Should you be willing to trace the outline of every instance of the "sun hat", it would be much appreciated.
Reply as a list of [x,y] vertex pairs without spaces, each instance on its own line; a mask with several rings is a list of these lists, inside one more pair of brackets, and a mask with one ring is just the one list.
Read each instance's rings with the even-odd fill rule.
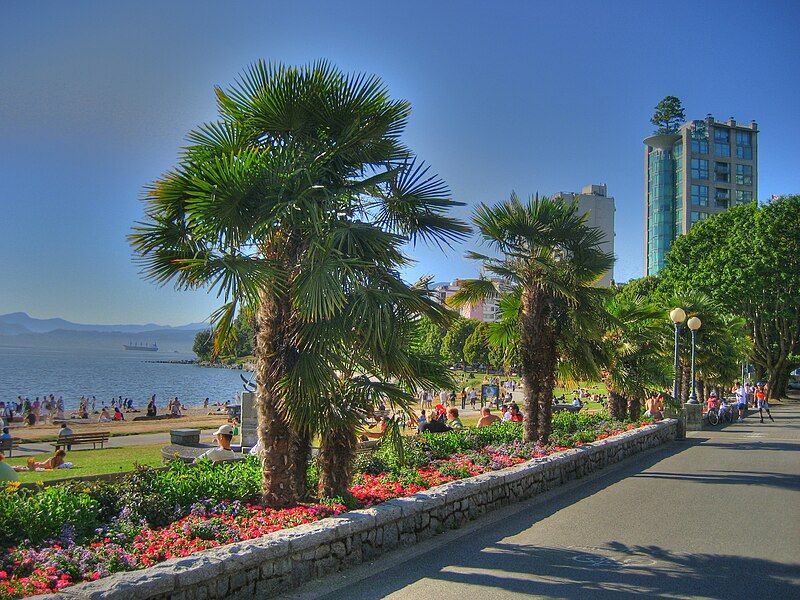
[[220,426],[217,431],[215,431],[213,435],[233,435],[233,428],[230,424],[227,424]]

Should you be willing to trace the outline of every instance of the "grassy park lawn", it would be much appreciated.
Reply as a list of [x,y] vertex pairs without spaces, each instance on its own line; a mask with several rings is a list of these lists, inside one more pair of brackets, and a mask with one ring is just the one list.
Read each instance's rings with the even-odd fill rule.
[[[88,450],[74,450],[67,453],[67,461],[72,462],[74,467],[70,469],[58,469],[49,471],[31,472],[20,472],[20,482],[32,482],[47,481],[75,477],[123,472],[133,470],[136,465],[160,466],[162,464],[160,451],[164,444],[154,444],[141,446]],[[11,466],[26,464],[27,457],[13,457],[5,460]],[[43,461],[52,455],[43,453],[35,456],[37,461]]]

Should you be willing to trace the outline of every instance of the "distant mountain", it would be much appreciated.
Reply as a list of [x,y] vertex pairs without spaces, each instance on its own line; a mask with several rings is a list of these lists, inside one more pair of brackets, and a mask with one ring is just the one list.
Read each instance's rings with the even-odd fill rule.
[[123,345],[131,343],[148,344],[157,343],[159,348],[158,354],[142,353],[144,359],[157,359],[162,355],[177,352],[191,353],[196,331],[173,328],[163,328],[144,332],[95,331],[87,330],[68,330],[62,329],[40,333],[27,332],[10,335],[0,335],[0,347],[62,349],[87,349],[124,352]]
[[19,335],[31,333],[48,333],[60,330],[67,331],[106,332],[116,332],[130,334],[135,333],[169,331],[187,331],[192,332],[210,327],[206,324],[200,323],[193,323],[175,327],[150,323],[142,325],[135,324],[107,325],[74,323],[60,318],[42,319],[33,318],[23,311],[0,315],[0,335]]

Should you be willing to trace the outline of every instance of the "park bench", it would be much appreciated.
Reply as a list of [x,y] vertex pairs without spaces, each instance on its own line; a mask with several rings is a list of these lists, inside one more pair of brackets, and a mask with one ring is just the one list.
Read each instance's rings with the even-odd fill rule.
[[76,433],[69,435],[65,435],[59,436],[58,440],[50,444],[57,449],[69,446],[84,445],[92,444],[95,450],[98,443],[104,449],[104,443],[108,441],[110,436],[110,432],[97,432],[95,433]]
[[20,438],[12,438],[10,439],[6,439],[0,440],[0,449],[3,453],[7,452],[9,457],[12,455],[13,449],[19,448],[20,442]]

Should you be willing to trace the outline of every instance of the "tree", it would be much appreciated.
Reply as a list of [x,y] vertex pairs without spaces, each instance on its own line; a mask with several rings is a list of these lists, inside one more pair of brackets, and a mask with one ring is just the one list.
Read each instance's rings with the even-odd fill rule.
[[635,419],[639,417],[641,402],[649,392],[662,389],[670,384],[670,365],[668,336],[663,335],[665,320],[662,308],[648,303],[642,296],[631,297],[617,292],[607,303],[608,318],[605,332],[602,339],[603,359],[602,379],[608,389],[608,406],[611,417],[620,420],[628,418]]
[[488,332],[488,324],[484,322],[478,322],[473,331],[466,339],[463,348],[464,361],[468,364],[475,365],[489,365],[489,348],[487,336]]
[[[607,291],[593,285],[613,266],[613,256],[602,249],[603,233],[586,225],[586,215],[581,213],[576,203],[569,203],[561,199],[533,198],[523,203],[515,193],[510,199],[492,207],[482,204],[476,210],[473,219],[484,241],[497,253],[498,257],[472,252],[467,257],[482,261],[483,269],[509,285],[511,290],[501,307],[503,318],[490,335],[490,342],[512,339],[510,328],[518,328],[521,367],[526,407],[525,440],[547,444],[551,428],[551,408],[561,344],[565,336],[577,336],[588,339],[599,336],[598,324],[604,313],[603,304]],[[499,284],[487,278],[462,281],[462,289],[451,299],[455,306],[470,304],[500,293]]]
[[451,325],[448,329],[442,341],[442,356],[447,363],[452,364],[467,362],[464,355],[464,347],[467,339],[473,332],[477,326],[478,321],[472,319],[458,318]]
[[[239,306],[251,307],[255,316],[256,403],[259,417],[263,502],[274,507],[292,505],[306,495],[305,473],[312,435],[321,434],[325,465],[335,465],[337,451],[345,463],[351,456],[350,447],[366,398],[387,397],[396,402],[411,399],[412,387],[442,378],[437,361],[396,347],[404,319],[417,319],[424,314],[446,325],[449,313],[430,299],[425,291],[402,282],[398,270],[409,261],[402,246],[430,240],[446,244],[463,236],[470,228],[446,214],[453,202],[446,186],[421,163],[400,139],[411,110],[409,102],[391,99],[383,83],[376,76],[346,75],[325,61],[298,68],[259,62],[246,69],[232,87],[216,90],[219,120],[193,129],[178,165],[147,189],[144,221],[136,225],[130,239],[146,273],[158,283],[172,282],[181,289],[207,288],[216,291],[225,303],[214,313],[216,353],[224,347]],[[332,491],[344,485],[341,473],[327,473]]]
[[761,207],[754,203],[739,205],[694,226],[688,234],[675,240],[667,256],[667,264],[660,274],[662,282],[659,287],[665,293],[679,294],[684,290],[690,289],[706,294],[728,313],[745,320],[748,334],[752,341],[750,356],[758,371],[767,375],[771,397],[779,397],[785,390],[781,382],[797,364],[792,359],[800,350],[800,196],[789,196]]
[[440,358],[442,357],[442,351],[443,339],[447,330],[427,317],[423,317],[417,324],[415,334],[415,338],[421,352]]
[[213,355],[213,331],[210,329],[205,329],[197,332],[194,339],[193,346],[193,351],[200,360],[207,360]]
[[655,134],[667,134],[676,132],[685,120],[685,113],[680,98],[673,96],[666,96],[659,102],[655,108],[655,112],[650,122],[657,127]]

